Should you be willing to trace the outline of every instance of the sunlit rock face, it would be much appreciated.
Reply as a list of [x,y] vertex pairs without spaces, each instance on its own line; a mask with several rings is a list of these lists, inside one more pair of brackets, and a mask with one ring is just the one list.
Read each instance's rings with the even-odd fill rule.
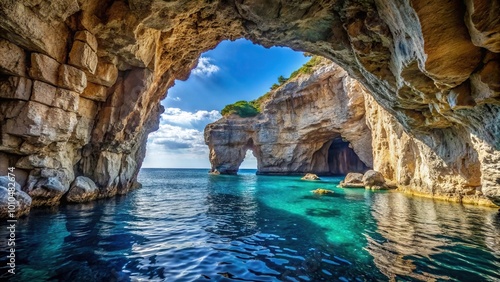
[[[496,198],[490,196],[496,192],[494,185],[487,184],[486,177],[496,177],[499,168],[492,169],[489,175],[485,176],[484,171],[488,166],[491,170],[491,161],[498,163],[495,158],[496,151],[489,151],[493,153],[486,158],[476,146],[485,146],[485,143],[473,135],[467,135],[467,131],[455,131],[450,128],[444,129],[433,129],[432,135],[424,136],[420,139],[411,133],[407,133],[398,121],[378,104],[374,102],[372,97],[365,93],[365,101],[367,122],[372,131],[374,169],[382,172],[386,178],[396,181],[401,189],[417,195],[433,197],[455,202],[471,203],[492,206]],[[489,200],[483,195],[490,195]],[[468,140],[462,145],[462,140]]]
[[372,166],[371,133],[366,124],[365,118],[363,93],[361,85],[355,80],[349,77],[343,69],[323,58],[322,64],[316,66],[313,75],[303,75],[291,80],[272,92],[268,100],[264,103],[262,113],[252,118],[242,118],[233,114],[208,125],[205,130],[205,140],[210,150],[210,161],[213,169],[225,174],[232,174],[236,173],[245,156],[247,150],[251,149],[257,160],[258,174],[297,174],[309,172],[317,174],[345,174],[350,171],[363,171]]
[[[276,1],[251,0],[239,1],[169,1],[150,0],[114,1],[86,0],[24,1],[0,0],[0,165],[0,174],[5,175],[7,166],[16,167],[16,179],[37,205],[57,204],[77,176],[90,177],[99,188],[99,197],[110,196],[133,189],[138,170],[142,162],[148,133],[156,129],[162,109],[159,102],[176,79],[185,79],[202,52],[214,47],[222,40],[244,37],[266,46],[280,45],[321,55],[336,62],[367,88],[376,103],[390,115],[396,132],[412,138],[411,154],[422,157],[415,168],[398,164],[393,169],[418,170],[434,176],[437,169],[440,177],[415,175],[408,186],[431,195],[445,191],[461,199],[464,191],[476,190],[500,204],[500,78],[498,5],[495,1],[477,0],[430,1]],[[440,183],[458,183],[457,189],[441,189]],[[391,154],[381,147],[379,156]],[[387,161],[387,167],[374,167],[381,171],[391,169]],[[395,151],[399,155],[407,155],[406,151]]]

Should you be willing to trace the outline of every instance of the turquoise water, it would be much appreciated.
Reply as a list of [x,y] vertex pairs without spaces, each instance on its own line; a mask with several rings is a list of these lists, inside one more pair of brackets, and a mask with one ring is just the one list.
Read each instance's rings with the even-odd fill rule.
[[[394,192],[372,192],[361,189],[343,190],[337,187],[340,178],[326,177],[320,182],[301,181],[298,177],[256,176],[254,171],[244,170],[237,176],[209,176],[205,170],[157,169],[142,169],[139,178],[144,187],[124,196],[83,205],[67,205],[52,209],[36,209],[28,217],[18,221],[16,233],[16,275],[6,276],[6,247],[1,248],[0,279],[15,281],[386,281],[390,280],[409,281],[445,280],[454,281],[500,281],[500,216],[498,210],[433,201],[429,199],[413,198]],[[314,196],[310,191],[317,188],[334,189],[334,196]],[[4,223],[0,232],[1,238],[8,236]]]

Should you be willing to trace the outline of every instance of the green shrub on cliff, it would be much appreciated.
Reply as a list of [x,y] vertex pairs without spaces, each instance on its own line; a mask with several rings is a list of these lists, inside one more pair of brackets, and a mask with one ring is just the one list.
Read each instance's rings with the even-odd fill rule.
[[221,113],[224,117],[225,116],[232,114],[236,114],[243,118],[248,117],[253,117],[259,114],[260,112],[259,108],[255,107],[252,102],[244,101],[238,101],[238,102],[225,106]]
[[301,74],[310,74],[313,72],[313,68],[321,62],[321,57],[317,56],[314,56],[300,68],[292,73],[290,76],[289,80],[294,78]]
[[278,78],[278,81],[279,85],[282,85],[288,81],[288,78],[283,77],[285,76],[280,75]]
[[269,91],[255,100],[251,101],[250,103],[257,109],[259,109],[259,111],[262,111],[261,105],[269,98],[272,92],[270,91]]
[[231,114],[236,114],[242,117],[252,117],[257,115],[261,112],[261,108],[265,101],[267,101],[270,97],[272,92],[278,88],[282,85],[301,74],[312,74],[314,67],[321,63],[321,57],[317,56],[313,56],[312,58],[301,67],[292,73],[289,78],[286,78],[282,75],[278,77],[278,83],[274,83],[270,88],[270,91],[255,100],[249,102],[247,101],[239,101],[233,104],[225,106],[221,113],[224,117]]

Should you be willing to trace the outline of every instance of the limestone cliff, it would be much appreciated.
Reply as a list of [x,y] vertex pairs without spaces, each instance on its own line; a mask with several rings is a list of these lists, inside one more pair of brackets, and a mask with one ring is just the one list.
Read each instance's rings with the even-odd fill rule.
[[323,59],[321,63],[314,67],[314,72],[310,75],[301,75],[291,80],[272,92],[262,106],[262,113],[252,118],[242,118],[235,114],[225,117],[207,126],[205,130],[205,142],[209,146],[212,169],[224,174],[236,174],[249,148],[257,159],[258,174],[289,174],[311,172],[318,174],[344,174],[350,171],[358,171],[363,172],[372,166],[371,133],[365,122],[364,100],[361,85],[338,66]]
[[[418,162],[424,164],[432,155],[446,165],[433,183],[446,182],[458,172],[467,187],[475,187],[495,202],[500,204],[500,61],[499,57],[500,31],[498,1],[476,0],[431,1],[413,0],[284,1],[244,0],[233,1],[85,0],[2,0],[0,4],[0,174],[5,176],[7,166],[16,167],[16,179],[33,199],[33,205],[56,205],[69,189],[76,176],[85,176],[97,183],[100,198],[126,192],[134,186],[136,175],[143,159],[146,136],[158,126],[158,117],[162,110],[159,102],[176,79],[185,79],[203,51],[213,48],[222,40],[244,37],[266,46],[279,45],[314,53],[333,60],[364,85],[378,104],[400,124],[399,130],[414,139],[417,144],[413,155],[427,155]],[[427,186],[428,180],[417,175],[414,182],[431,188],[432,193],[440,192],[439,185]],[[464,173],[464,167],[476,170]]]
[[[385,177],[398,183],[400,190],[423,196],[430,196],[451,201],[485,205],[489,206],[494,205],[483,195],[481,183],[480,160],[472,147],[472,143],[465,147],[447,146],[455,137],[441,129],[441,138],[424,142],[405,132],[403,127],[398,121],[379,105],[359,82],[349,77],[345,71],[337,65],[323,61],[312,75],[304,75],[285,84],[271,93],[261,114],[252,118],[242,118],[235,114],[221,118],[220,120],[207,126],[205,130],[205,140],[210,149],[210,160],[213,170],[225,174],[232,174],[236,173],[249,148],[258,160],[258,174],[291,174],[309,172],[320,174],[345,174],[349,172],[365,171],[367,167],[355,165],[358,156],[363,163],[383,173]],[[336,145],[344,139],[355,152],[354,157],[338,159],[332,163],[337,156],[346,154]],[[438,156],[436,151],[447,155],[452,161],[447,161]]]

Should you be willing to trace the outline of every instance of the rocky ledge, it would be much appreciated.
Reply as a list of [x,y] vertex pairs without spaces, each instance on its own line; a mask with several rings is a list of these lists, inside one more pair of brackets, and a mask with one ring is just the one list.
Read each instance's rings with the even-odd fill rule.
[[343,188],[363,188],[371,190],[379,190],[396,189],[398,186],[386,181],[384,177],[380,172],[372,170],[367,170],[364,175],[360,173],[348,173],[343,181],[340,182],[339,186]]

